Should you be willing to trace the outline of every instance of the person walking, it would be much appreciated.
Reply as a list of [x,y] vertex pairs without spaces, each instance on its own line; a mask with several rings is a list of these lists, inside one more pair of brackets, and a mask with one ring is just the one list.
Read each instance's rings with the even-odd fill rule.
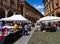
[[24,31],[25,35],[27,35],[28,31],[27,28],[28,30],[28,24],[26,22],[25,27],[25,33]]
[[24,34],[25,30],[25,24],[22,24],[22,35],[25,35],[25,32]]

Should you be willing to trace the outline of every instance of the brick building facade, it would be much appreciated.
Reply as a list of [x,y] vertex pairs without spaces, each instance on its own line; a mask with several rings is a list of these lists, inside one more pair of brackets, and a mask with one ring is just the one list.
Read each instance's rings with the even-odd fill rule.
[[[0,17],[7,17],[8,15],[8,17],[13,15],[14,13],[15,12],[20,10],[20,4],[19,0],[0,0],[0,15],[1,13]],[[3,12],[4,11],[6,12]],[[5,14],[2,14],[3,13]]]
[[26,2],[24,0],[23,5],[24,5],[23,8],[23,16],[32,21],[35,22],[40,18],[44,16],[43,15],[33,7]]
[[54,16],[59,16],[60,18],[60,0],[43,0],[44,6],[44,15],[47,16],[47,15]]
[[25,1],[23,0],[24,1],[18,0],[0,0],[0,18],[5,17],[9,17],[13,15],[14,13],[21,14],[23,14],[21,15],[28,19],[32,21],[32,22],[36,22],[39,18],[43,17],[43,15],[33,7]]

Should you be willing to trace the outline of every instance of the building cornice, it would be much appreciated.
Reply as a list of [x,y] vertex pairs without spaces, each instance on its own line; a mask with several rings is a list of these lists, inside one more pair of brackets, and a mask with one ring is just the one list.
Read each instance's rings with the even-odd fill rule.
[[41,15],[43,17],[42,13],[40,12],[35,8],[28,3],[29,2],[24,1],[23,3],[27,4],[28,5]]

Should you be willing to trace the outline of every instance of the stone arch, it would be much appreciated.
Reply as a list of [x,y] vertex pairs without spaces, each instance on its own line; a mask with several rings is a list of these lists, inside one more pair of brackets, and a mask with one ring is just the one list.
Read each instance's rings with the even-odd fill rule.
[[7,17],[9,17],[13,15],[14,13],[14,11],[12,10],[8,10],[7,15]]
[[56,16],[60,17],[60,9],[59,9],[57,10],[56,11]]
[[0,7],[0,18],[5,18],[5,9],[2,7]]
[[16,11],[15,14],[19,14],[19,11]]

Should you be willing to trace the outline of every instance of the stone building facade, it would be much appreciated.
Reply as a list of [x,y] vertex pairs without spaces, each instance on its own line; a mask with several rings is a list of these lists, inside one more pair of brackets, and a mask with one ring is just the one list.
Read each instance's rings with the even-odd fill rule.
[[23,0],[24,1],[20,0],[0,0],[0,18],[9,17],[13,15],[14,13],[18,14],[22,14],[21,15],[35,23],[39,18],[43,17],[43,15],[33,7],[25,1]]
[[47,15],[54,16],[59,16],[60,18],[60,0],[43,0],[44,6],[44,15],[47,16]]
[[43,15],[33,7],[25,1],[23,3],[24,7],[23,5],[23,14],[22,15],[33,22],[36,22],[39,18],[43,17]]
[[[20,6],[19,3],[20,5],[19,0],[0,0],[0,17],[2,18],[3,17],[7,17],[8,16],[9,17],[13,15],[14,13],[15,12],[20,10]],[[2,13],[3,13],[3,14],[2,15]]]

